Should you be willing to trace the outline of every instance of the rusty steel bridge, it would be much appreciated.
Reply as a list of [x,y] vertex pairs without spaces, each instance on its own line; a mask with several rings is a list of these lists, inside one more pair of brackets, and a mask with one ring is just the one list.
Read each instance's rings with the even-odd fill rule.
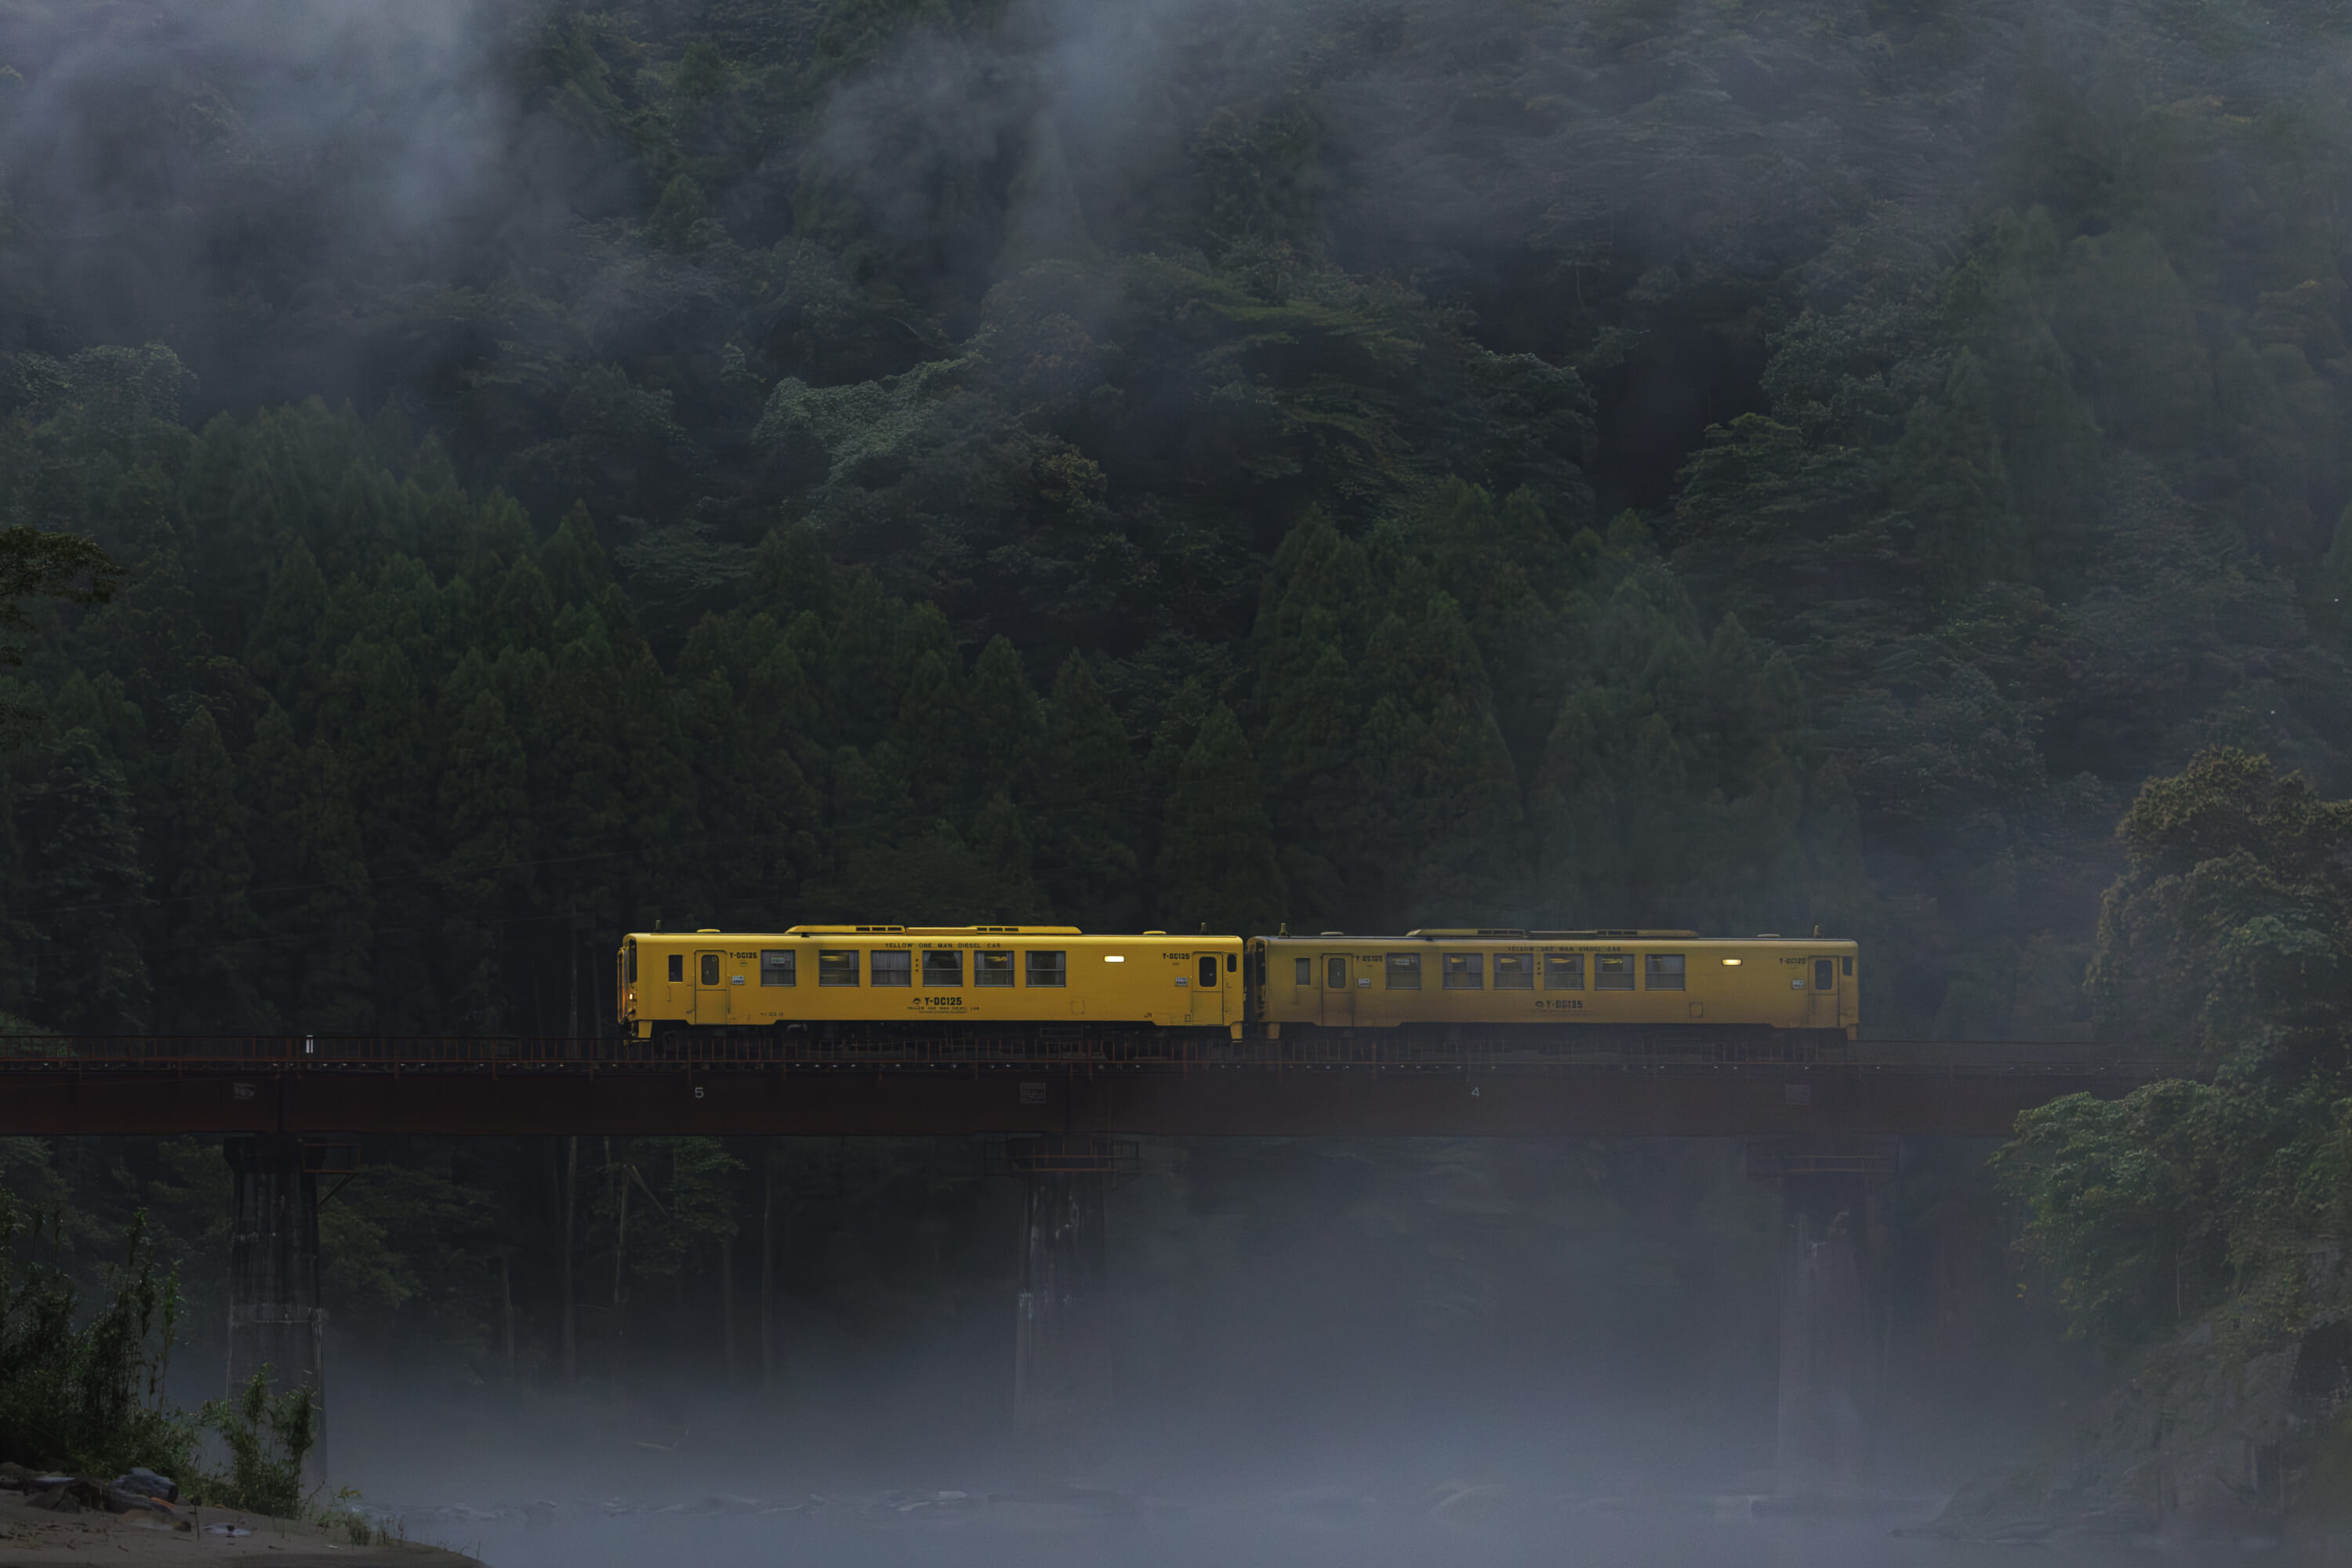
[[[231,1389],[259,1367],[325,1388],[317,1180],[359,1167],[357,1137],[403,1135],[956,1136],[986,1139],[995,1170],[1024,1180],[1011,1379],[1015,1425],[1069,1430],[1108,1413],[1112,1353],[1105,1266],[1106,1194],[1143,1138],[1233,1136],[1746,1138],[1748,1174],[1782,1191],[1778,1490],[1798,1496],[1853,1493],[1867,1472],[1870,1359],[1861,1272],[1867,1189],[1900,1169],[1905,1138],[2000,1138],[2024,1110],[2077,1092],[2108,1099],[2195,1067],[2112,1046],[2071,1042],[1757,1040],[1612,1049],[1610,1037],[1566,1026],[1484,1036],[1335,1031],[1273,1041],[1042,1028],[1028,1036],[860,1041],[801,1033],[660,1045],[623,1037],[0,1037],[0,1135],[220,1134],[232,1173],[228,1364]],[[562,1279],[572,1279],[568,1217]]]
[[1021,1037],[904,1039],[877,1045],[796,1035],[656,1047],[626,1037],[15,1037],[0,1040],[0,1134],[675,1134],[811,1136],[1115,1133],[1129,1136],[2006,1136],[2021,1111],[2076,1092],[2108,1099],[2195,1066],[2084,1042],[1866,1041],[1850,1044],[1596,1050],[1574,1026],[1502,1037],[1408,1037],[1371,1030],[1271,1041],[1040,1032]]

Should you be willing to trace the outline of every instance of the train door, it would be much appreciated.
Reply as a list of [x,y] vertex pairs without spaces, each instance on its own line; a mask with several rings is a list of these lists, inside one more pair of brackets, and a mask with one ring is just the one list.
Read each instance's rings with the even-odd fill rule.
[[1809,1006],[1808,1024],[1816,1027],[1835,1027],[1842,1024],[1840,966],[1835,957],[1815,955],[1810,962]]
[[1355,991],[1352,961],[1346,955],[1326,954],[1320,960],[1322,985],[1320,1020],[1326,1026],[1351,1026],[1355,1020]]
[[702,1024],[725,1023],[730,1019],[730,1008],[724,956],[719,951],[697,951],[694,956],[696,981],[696,1020]]
[[1213,952],[1195,953],[1192,979],[1189,1022],[1194,1025],[1222,1025],[1227,1022],[1221,956]]

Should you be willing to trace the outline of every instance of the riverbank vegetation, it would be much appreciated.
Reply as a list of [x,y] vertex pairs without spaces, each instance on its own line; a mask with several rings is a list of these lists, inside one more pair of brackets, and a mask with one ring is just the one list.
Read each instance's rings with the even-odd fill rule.
[[2048,1274],[2077,1331],[2130,1348],[2217,1312],[2237,1350],[2340,1319],[2352,1303],[2341,1255],[2352,1190],[2352,802],[2324,800],[2302,776],[2280,776],[2266,759],[2227,751],[2204,753],[2183,773],[2149,782],[2121,824],[2128,868],[2105,901],[2088,988],[2105,1025],[2120,1037],[2167,1039],[2206,1063],[2209,1079],[2157,1083],[2111,1103],[2077,1096],[2025,1114],[2000,1164],[2029,1215],[2024,1243]]

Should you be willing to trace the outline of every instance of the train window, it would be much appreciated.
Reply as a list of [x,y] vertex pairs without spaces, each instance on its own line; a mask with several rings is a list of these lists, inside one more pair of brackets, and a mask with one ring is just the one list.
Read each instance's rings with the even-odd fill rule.
[[1495,957],[1494,986],[1496,990],[1517,989],[1533,989],[1534,970],[1532,954],[1497,953]]
[[1583,990],[1583,955],[1580,953],[1547,953],[1544,958],[1544,984],[1547,990]]
[[1301,986],[1312,985],[1312,961],[1305,956],[1295,959],[1295,984]]
[[860,952],[855,950],[843,951],[820,951],[819,955],[819,981],[821,986],[857,986],[860,979]]
[[667,959],[667,980],[672,983],[679,983],[684,981],[684,960],[681,954],[670,954]]
[[1202,987],[1214,988],[1219,984],[1216,955],[1202,955],[1198,962],[1197,984]]
[[1484,972],[1485,955],[1481,953],[1446,953],[1442,955],[1442,988],[1484,990]]
[[869,966],[869,984],[874,986],[909,987],[912,982],[912,953],[906,951],[878,950],[871,953]]
[[634,984],[638,979],[637,970],[638,954],[635,943],[632,942],[625,946],[625,982]]
[[720,963],[719,955],[715,953],[699,954],[700,984],[707,986],[715,986],[720,984]]
[[1325,983],[1328,989],[1346,989],[1349,984],[1348,961],[1344,956],[1327,956],[1325,960]]
[[1390,953],[1385,957],[1386,989],[1418,990],[1422,988],[1422,965],[1420,953]]
[[1239,954],[1228,952],[1225,956],[1225,967],[1227,973],[1237,972],[1239,965]]
[[763,950],[760,955],[760,984],[763,986],[796,986],[796,952],[792,950]]
[[1834,973],[1832,960],[1826,958],[1821,958],[1814,961],[1814,989],[1826,991],[1834,988]]
[[1634,979],[1632,956],[1625,954],[1595,954],[1593,963],[1593,989],[1598,990],[1633,990]]
[[1013,953],[1007,951],[980,951],[973,953],[973,984],[979,987],[1011,987],[1014,983]]
[[1670,953],[1652,953],[1645,956],[1645,973],[1644,988],[1653,991],[1685,990],[1685,955]]
[[960,988],[962,984],[962,955],[959,950],[932,949],[924,951],[922,962],[922,983],[926,988]]
[[1032,987],[1061,987],[1066,984],[1066,952],[1060,951],[1031,951],[1026,953],[1025,984]]
[[1853,974],[1854,959],[1851,956],[1847,956],[1842,959],[1842,970],[1843,974],[1850,976]]

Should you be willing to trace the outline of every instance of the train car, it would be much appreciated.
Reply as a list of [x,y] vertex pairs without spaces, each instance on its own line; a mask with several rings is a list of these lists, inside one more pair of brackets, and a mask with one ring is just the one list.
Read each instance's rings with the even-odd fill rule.
[[1239,937],[1086,934],[1069,926],[909,927],[891,925],[801,925],[779,933],[644,932],[627,934],[617,955],[619,1018],[626,1031],[645,1039],[674,1033],[824,1026],[829,1033],[936,1035],[1044,1025],[1207,1030],[1239,1038],[1245,1016]]
[[1818,1039],[1852,1040],[1859,1031],[1857,944],[1852,940],[1764,936],[1744,939],[1700,938],[1693,931],[1667,930],[1538,931],[1416,930],[1399,937],[1347,936],[1254,938],[1246,944],[1252,1019],[1274,1037],[1304,1030],[1570,1025],[1608,1032],[1624,1040],[1703,1040],[1772,1031],[1809,1031]]

